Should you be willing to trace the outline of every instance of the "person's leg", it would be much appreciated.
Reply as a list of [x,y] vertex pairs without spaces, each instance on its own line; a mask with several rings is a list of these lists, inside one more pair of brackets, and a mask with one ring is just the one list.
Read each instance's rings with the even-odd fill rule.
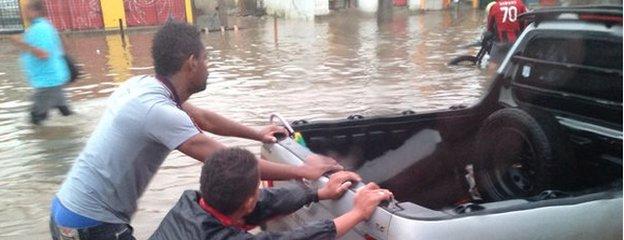
[[73,111],[70,110],[68,106],[64,105],[66,106],[59,106],[58,108],[60,112],[63,116],[68,116],[73,114]]
[[506,43],[496,42],[495,41],[492,45],[490,52],[490,56],[487,71],[488,75],[490,75],[494,74],[500,64],[506,55],[508,50],[507,45]]
[[31,123],[35,125],[40,125],[42,121],[44,121],[47,117],[47,113],[38,113],[35,111],[31,111]]
[[55,222],[54,221],[52,214],[50,217],[49,224],[49,228],[51,235],[52,239],[55,240],[60,240],[59,233],[58,229]]
[[58,87],[54,89],[50,100],[55,103],[54,106],[55,106],[59,109],[60,113],[64,116],[68,116],[74,113],[70,110],[68,103],[67,98],[63,89],[63,87]]
[[31,116],[31,123],[38,125],[44,120],[47,118],[48,106],[48,104],[46,100],[47,91],[44,89],[36,89],[34,94],[32,98],[33,103],[30,114]]
[[498,63],[491,61],[490,61],[487,66],[487,67],[486,71],[487,75],[494,75],[499,65]]

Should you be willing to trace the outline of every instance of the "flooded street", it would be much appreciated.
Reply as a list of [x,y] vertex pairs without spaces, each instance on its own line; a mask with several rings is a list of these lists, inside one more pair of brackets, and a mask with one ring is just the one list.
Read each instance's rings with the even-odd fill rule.
[[[483,25],[483,11],[463,9],[418,13],[396,10],[391,16],[381,17],[361,14],[355,11],[341,11],[314,21],[278,20],[278,30],[276,39],[273,18],[251,18],[237,19],[241,30],[237,32],[211,33],[202,36],[208,52],[210,74],[206,90],[191,97],[190,101],[247,125],[257,127],[266,124],[271,113],[276,112],[290,120],[340,119],[356,113],[365,116],[394,113],[410,110],[415,112],[447,108],[453,104],[475,102],[490,85],[484,71],[473,68],[447,66],[446,62],[454,56],[474,53],[478,50],[459,47],[477,41]],[[120,84],[131,76],[153,73],[150,50],[153,31],[140,30],[129,33],[124,44],[118,34],[90,33],[69,35],[69,52],[83,66],[87,75],[66,89],[77,114],[63,119],[56,111],[43,126],[35,127],[29,123],[28,109],[31,92],[20,69],[17,51],[4,39],[0,39],[0,191],[0,239],[48,239],[49,203],[96,124],[106,104],[106,98]],[[155,229],[164,215],[179,197],[183,190],[197,188],[200,168],[197,162],[174,151],[163,165],[140,201],[133,223],[136,238],[144,239]],[[259,154],[259,143],[240,139],[216,137],[228,146],[243,146]]]

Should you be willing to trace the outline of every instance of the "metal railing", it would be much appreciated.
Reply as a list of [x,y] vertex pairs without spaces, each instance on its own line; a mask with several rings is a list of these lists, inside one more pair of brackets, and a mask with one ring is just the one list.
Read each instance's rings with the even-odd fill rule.
[[18,32],[24,30],[23,23],[20,8],[19,1],[17,0],[0,0],[0,33],[11,32]]

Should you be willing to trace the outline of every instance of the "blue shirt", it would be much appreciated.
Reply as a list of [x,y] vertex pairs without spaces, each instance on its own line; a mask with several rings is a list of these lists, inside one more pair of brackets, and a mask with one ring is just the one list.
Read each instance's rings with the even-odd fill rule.
[[20,59],[27,78],[31,86],[35,88],[43,88],[60,86],[66,83],[69,79],[70,75],[68,67],[64,57],[64,53],[60,37],[56,29],[49,21],[41,17],[31,21],[32,25],[24,32],[24,42],[29,45],[40,49],[44,51],[48,54],[48,58],[44,59],[38,59],[35,55],[30,52],[25,52],[21,54]]
[[137,208],[137,201],[146,189],[147,185],[170,152],[192,137],[200,133],[186,113],[177,107],[170,92],[154,77],[140,76],[128,80],[113,93],[108,100],[108,106],[96,128],[68,174],[57,195],[61,204],[74,213],[97,221],[109,223],[129,223]]

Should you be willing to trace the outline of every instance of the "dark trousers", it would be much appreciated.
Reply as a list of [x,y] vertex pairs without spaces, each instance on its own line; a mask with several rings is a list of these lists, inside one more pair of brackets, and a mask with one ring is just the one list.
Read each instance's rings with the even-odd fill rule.
[[499,64],[503,61],[506,56],[512,45],[511,43],[503,42],[494,42],[491,48],[490,53],[490,57],[489,61],[493,63]]
[[42,88],[36,89],[34,95],[32,96],[33,104],[31,108],[31,122],[38,125],[47,118],[48,110],[55,108],[58,108],[62,115],[65,116],[71,115],[72,113],[67,104],[67,101],[61,85],[56,87]]
[[128,224],[117,224],[105,223],[92,227],[77,229],[61,227],[57,226],[53,218],[50,218],[50,229],[53,240],[136,240],[132,235],[134,229]]

